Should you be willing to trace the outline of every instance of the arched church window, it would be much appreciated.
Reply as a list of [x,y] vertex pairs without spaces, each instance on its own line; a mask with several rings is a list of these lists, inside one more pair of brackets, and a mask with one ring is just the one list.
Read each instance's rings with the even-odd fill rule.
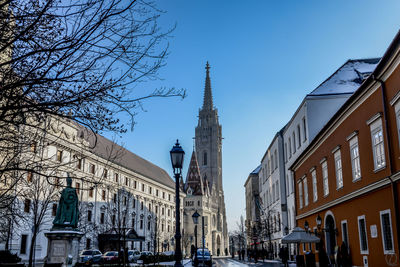
[[204,152],[203,155],[203,165],[207,165],[207,152]]

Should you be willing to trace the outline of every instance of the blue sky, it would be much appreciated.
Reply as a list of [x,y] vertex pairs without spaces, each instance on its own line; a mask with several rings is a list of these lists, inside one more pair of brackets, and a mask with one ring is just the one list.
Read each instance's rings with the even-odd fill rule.
[[119,142],[133,152],[172,173],[170,165],[169,151],[178,137],[186,153],[185,177],[193,145],[194,129],[197,123],[198,110],[202,104],[206,60],[210,62],[214,105],[218,108],[223,136],[223,178],[229,230],[234,230],[241,214],[245,215],[244,183],[251,171],[257,167],[265,151],[276,132],[289,120],[305,95],[316,87],[348,59],[378,57],[382,55],[400,27],[400,1],[272,1],[206,0],[198,1],[176,0],[158,0],[156,5],[167,12],[160,18],[160,26],[167,28],[178,24],[170,40],[170,52],[166,66],[158,73],[163,80],[144,83],[135,89],[165,87],[187,88],[188,96],[183,100],[176,98],[153,99],[144,103],[144,109],[136,118],[137,124],[134,130],[123,135]]

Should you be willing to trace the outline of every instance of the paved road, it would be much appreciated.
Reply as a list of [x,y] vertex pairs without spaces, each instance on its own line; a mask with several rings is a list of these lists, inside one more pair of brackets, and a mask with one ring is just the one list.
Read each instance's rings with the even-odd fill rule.
[[280,264],[278,263],[264,263],[260,262],[256,263],[242,263],[235,260],[233,260],[229,258],[221,258],[217,259],[213,259],[214,262],[213,267],[258,267],[265,267],[263,266],[270,267],[280,267]]

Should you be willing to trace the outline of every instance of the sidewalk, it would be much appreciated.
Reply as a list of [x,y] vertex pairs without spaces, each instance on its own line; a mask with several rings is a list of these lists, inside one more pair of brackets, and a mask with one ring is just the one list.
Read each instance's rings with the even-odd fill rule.
[[[284,266],[282,262],[279,260],[258,260],[256,264],[254,260],[239,260],[238,257],[236,257],[232,259],[243,264],[249,264],[259,266],[265,266],[263,265],[270,266]],[[292,261],[289,261],[289,267],[296,267],[296,263]]]

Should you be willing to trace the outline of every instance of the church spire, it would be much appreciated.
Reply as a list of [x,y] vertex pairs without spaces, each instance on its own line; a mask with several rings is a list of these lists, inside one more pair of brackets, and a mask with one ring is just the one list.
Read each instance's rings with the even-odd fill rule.
[[211,87],[211,83],[209,73],[210,66],[208,62],[209,61],[207,61],[205,69],[206,69],[206,75],[205,86],[204,95],[203,106],[203,110],[212,110],[213,108],[213,103]]

